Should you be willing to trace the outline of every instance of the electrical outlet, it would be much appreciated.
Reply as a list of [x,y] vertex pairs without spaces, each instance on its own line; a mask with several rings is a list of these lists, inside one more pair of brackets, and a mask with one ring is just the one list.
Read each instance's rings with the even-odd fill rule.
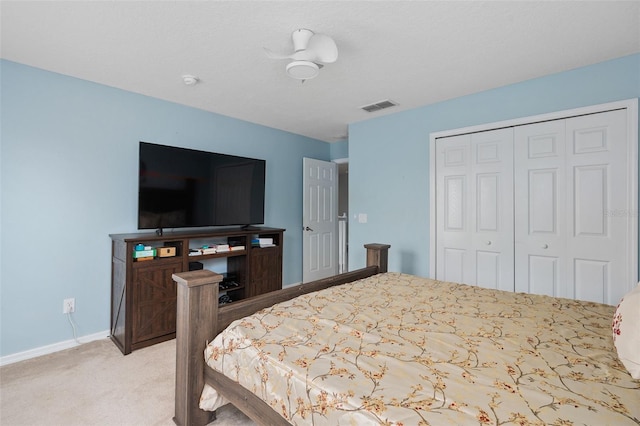
[[63,300],[63,314],[69,313],[73,313],[75,310],[75,298],[69,298]]

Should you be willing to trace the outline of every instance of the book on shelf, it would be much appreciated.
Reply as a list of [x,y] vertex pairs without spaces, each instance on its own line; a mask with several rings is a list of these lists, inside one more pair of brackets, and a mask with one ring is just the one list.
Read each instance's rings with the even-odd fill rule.
[[205,255],[214,254],[216,253],[216,249],[212,247],[202,247],[204,248],[193,249],[189,249],[189,256],[198,256]]
[[196,249],[189,249],[189,256],[207,255],[219,253],[223,253],[231,251],[230,245],[226,244],[215,244],[211,245],[206,245]]
[[267,247],[274,247],[275,245],[273,242],[273,238],[253,238],[252,241],[252,246],[254,247],[258,247],[262,248]]
[[133,258],[135,259],[148,258],[152,258],[156,256],[156,249],[152,248],[147,248],[149,249],[138,250],[134,250],[133,253]]
[[225,252],[229,252],[230,250],[230,246],[227,244],[217,244],[215,247],[217,252],[220,253]]

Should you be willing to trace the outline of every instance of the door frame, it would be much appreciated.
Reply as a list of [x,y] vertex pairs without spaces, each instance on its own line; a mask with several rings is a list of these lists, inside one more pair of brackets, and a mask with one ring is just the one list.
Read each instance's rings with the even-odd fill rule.
[[627,163],[631,181],[627,195],[628,202],[626,212],[620,212],[627,216],[628,224],[631,234],[627,249],[630,281],[626,285],[626,292],[631,290],[638,283],[638,220],[639,216],[638,191],[638,98],[629,99],[531,116],[437,132],[429,133],[429,229],[430,235],[429,242],[429,277],[435,279],[436,265],[436,237],[437,233],[436,212],[436,154],[435,149],[436,139],[464,134],[517,126],[603,112],[613,110],[627,109],[627,134],[629,143],[627,145]]

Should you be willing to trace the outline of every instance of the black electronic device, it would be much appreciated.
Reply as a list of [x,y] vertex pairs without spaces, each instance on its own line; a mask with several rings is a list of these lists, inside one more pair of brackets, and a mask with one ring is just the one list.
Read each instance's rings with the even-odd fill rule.
[[156,229],[161,234],[163,228],[176,228],[235,225],[250,226],[264,223],[265,182],[266,162],[262,160],[183,148],[139,142],[138,229]]
[[189,262],[188,267],[189,267],[189,271],[202,270],[204,266],[202,262]]
[[232,290],[235,288],[239,287],[239,284],[237,283],[235,274],[231,274],[226,272],[222,273],[223,277],[223,278],[219,285],[220,290]]

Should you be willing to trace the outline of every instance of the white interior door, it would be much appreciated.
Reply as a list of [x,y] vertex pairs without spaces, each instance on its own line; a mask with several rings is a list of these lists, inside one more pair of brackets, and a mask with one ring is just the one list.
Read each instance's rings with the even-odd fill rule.
[[337,204],[337,168],[335,163],[307,158],[303,158],[303,276],[303,282],[308,282],[338,274],[338,256],[337,243],[338,227]]
[[512,291],[514,287],[513,236],[513,129],[500,129],[439,139],[436,143],[436,161],[437,221],[438,225],[436,278],[447,281],[459,282],[486,287]]

